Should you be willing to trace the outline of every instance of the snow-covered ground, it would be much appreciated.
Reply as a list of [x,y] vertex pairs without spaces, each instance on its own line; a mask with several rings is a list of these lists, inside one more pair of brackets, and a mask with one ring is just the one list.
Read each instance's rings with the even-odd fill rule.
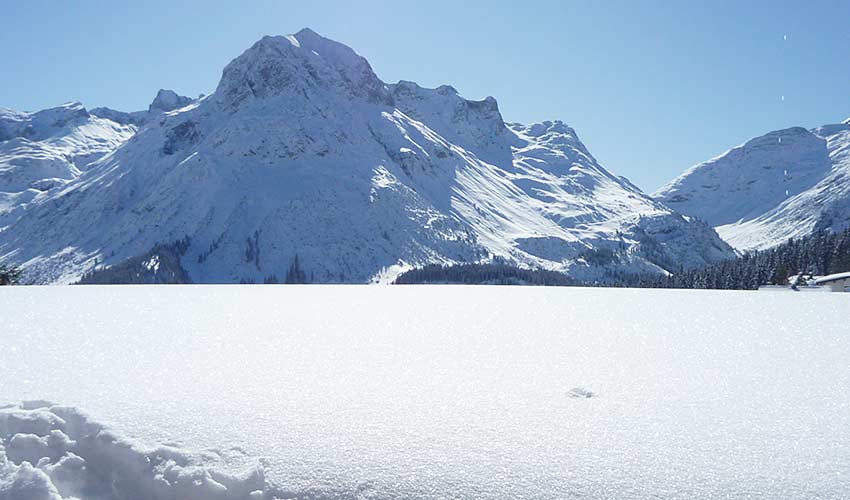
[[847,498],[850,494],[850,326],[846,320],[850,304],[842,294],[767,294],[736,292],[497,287],[235,286],[97,287],[0,287],[0,398],[12,404],[0,412],[0,499],[84,499],[347,498],[773,498]]

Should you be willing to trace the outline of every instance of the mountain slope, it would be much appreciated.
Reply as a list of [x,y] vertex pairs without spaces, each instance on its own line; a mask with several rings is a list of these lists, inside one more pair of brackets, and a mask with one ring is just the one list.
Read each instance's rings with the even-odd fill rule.
[[148,111],[126,113],[104,108],[96,108],[90,111],[78,102],[65,103],[61,106],[31,113],[0,109],[0,227],[22,213],[34,198],[46,197],[49,190],[60,187],[76,178],[94,162],[123,144],[149,119],[167,111],[190,104],[192,100],[168,90],[160,90]]
[[5,218],[20,205],[26,204],[52,187],[69,182],[86,170],[89,164],[120,145],[136,132],[133,125],[124,125],[92,115],[79,103],[69,103],[59,107],[32,113],[23,113],[0,109],[0,226]]
[[694,166],[656,192],[656,199],[683,213],[699,217],[711,224],[725,240],[740,250],[769,248],[789,239],[805,236],[819,229],[841,230],[850,224],[850,119],[841,124],[829,125],[810,130],[798,127],[772,132],[747,142],[711,160]]
[[99,160],[71,182],[36,203],[0,233],[0,260],[23,266],[29,279],[39,282],[70,282],[96,265],[109,266],[146,254],[157,245],[189,238],[181,261],[191,282],[257,282],[284,275],[297,256],[312,282],[359,282],[388,279],[407,267],[429,263],[471,262],[498,256],[519,264],[564,271],[580,277],[600,277],[619,270],[658,272],[703,264],[731,256],[733,251],[707,226],[674,213],[600,166],[569,127],[558,121],[532,125],[505,124],[493,97],[478,101],[465,100],[449,85],[429,90],[410,82],[383,84],[362,56],[307,29],[293,36],[263,38],[226,67],[215,93],[145,123],[127,143]]

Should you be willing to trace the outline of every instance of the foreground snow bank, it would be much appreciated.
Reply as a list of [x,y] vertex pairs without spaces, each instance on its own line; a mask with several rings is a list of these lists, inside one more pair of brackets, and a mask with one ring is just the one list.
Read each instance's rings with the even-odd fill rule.
[[169,500],[261,499],[270,497],[261,465],[238,475],[219,472],[210,465],[215,463],[214,456],[193,455],[169,446],[146,447],[126,438],[119,437],[74,408],[52,405],[45,402],[29,402],[0,409],[0,500],[124,499]]

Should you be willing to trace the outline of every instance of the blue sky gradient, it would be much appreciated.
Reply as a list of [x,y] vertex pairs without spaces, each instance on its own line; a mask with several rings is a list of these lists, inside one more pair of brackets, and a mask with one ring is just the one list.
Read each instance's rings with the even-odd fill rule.
[[383,81],[412,80],[426,86],[452,85],[468,98],[497,97],[505,120],[525,122],[560,119],[571,125],[602,164],[650,192],[689,166],[712,157],[756,135],[794,125],[811,127],[850,118],[850,2],[841,0],[783,1],[603,1],[472,2],[326,1],[298,2],[278,1],[224,2],[215,1],[143,2],[2,0],[0,107],[31,111],[78,99],[89,107],[107,106],[123,110],[146,109],[159,87],[194,96],[214,90],[224,65],[265,34],[288,34],[306,27],[351,46],[367,58]]

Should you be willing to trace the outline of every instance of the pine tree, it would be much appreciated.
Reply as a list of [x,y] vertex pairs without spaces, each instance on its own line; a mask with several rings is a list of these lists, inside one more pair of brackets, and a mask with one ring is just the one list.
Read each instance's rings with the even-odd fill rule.
[[21,274],[20,270],[14,267],[9,267],[0,265],[0,286],[4,286],[15,285],[19,284]]
[[777,266],[772,278],[771,279],[772,283],[778,285],[782,285],[787,284],[789,272],[788,268],[784,262],[782,262]]
[[300,284],[307,283],[306,274],[302,269],[300,263],[298,255],[296,254],[292,263],[286,275],[285,282],[287,284]]

